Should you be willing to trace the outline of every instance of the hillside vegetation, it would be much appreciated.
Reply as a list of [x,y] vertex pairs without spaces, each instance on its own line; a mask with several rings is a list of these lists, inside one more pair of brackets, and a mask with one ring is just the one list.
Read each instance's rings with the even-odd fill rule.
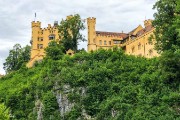
[[[85,41],[80,31],[85,28],[78,14],[68,20],[63,20],[58,27],[63,38],[61,42],[51,42],[45,50],[46,52],[46,57],[40,62],[35,63],[33,67],[29,69],[24,66],[29,59],[30,47],[28,46],[21,48],[18,44],[10,51],[5,63],[4,64],[4,68],[8,74],[0,79],[0,119],[5,120],[13,119],[14,120],[61,120],[85,120],[89,119],[100,120],[144,120],[148,119],[155,120],[180,120],[180,28],[180,0],[158,0],[153,7],[158,11],[154,15],[155,19],[153,25],[155,28],[154,36],[151,36],[150,40],[156,39],[155,47],[158,52],[162,53],[160,57],[151,59],[126,55],[124,53],[121,49],[115,48],[108,50],[100,50],[88,53],[83,50],[77,50],[79,41]],[[65,51],[71,49],[77,53],[73,56],[65,55]]]
[[[24,67],[17,71],[7,75],[0,79],[0,94],[1,102],[4,102],[9,109],[14,119],[32,119],[43,118],[44,120],[55,119],[53,120],[62,119],[72,120],[79,119],[99,119],[97,120],[124,119],[128,120],[131,119],[171,119],[180,118],[180,95],[179,72],[177,71],[180,67],[179,61],[180,51],[170,55],[167,53],[159,58],[149,59],[125,55],[122,50],[114,48],[113,50],[98,50],[100,51],[90,53],[82,52],[76,54],[72,57],[65,55],[60,60],[44,59],[41,63],[37,63],[34,68],[28,69]],[[60,95],[62,100],[58,99]],[[167,67],[163,66],[167,63]],[[173,72],[173,68],[176,72]]]

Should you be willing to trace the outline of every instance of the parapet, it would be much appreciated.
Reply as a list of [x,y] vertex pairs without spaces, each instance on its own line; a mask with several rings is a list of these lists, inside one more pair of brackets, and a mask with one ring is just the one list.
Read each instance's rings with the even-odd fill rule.
[[32,23],[31,21],[32,27],[39,27],[40,29],[41,25],[41,22],[37,21],[36,23],[36,21],[32,21]]
[[48,28],[51,28],[51,24],[48,24]]
[[89,17],[88,19],[87,17],[87,22],[90,23],[96,23],[96,18],[94,17]]

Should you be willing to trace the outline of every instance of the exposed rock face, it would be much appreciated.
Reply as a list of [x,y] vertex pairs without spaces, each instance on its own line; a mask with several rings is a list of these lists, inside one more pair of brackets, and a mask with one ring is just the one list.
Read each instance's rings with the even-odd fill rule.
[[65,113],[70,111],[71,109],[74,105],[73,103],[70,103],[67,96],[70,91],[72,90],[69,85],[64,85],[61,89],[57,84],[56,82],[56,85],[54,87],[56,91],[55,92],[56,97],[58,105],[59,105],[59,109],[61,116],[64,116]]
[[37,111],[37,120],[43,120],[43,112],[44,106],[40,100],[38,100],[35,102],[35,106]]
[[[83,87],[76,88],[76,91],[68,85],[62,85],[64,86],[60,87],[57,82],[54,87],[55,93],[54,93],[56,97],[58,105],[59,105],[59,110],[62,117],[66,114],[64,113],[70,112],[72,108],[73,108],[75,103],[71,103],[68,99],[68,93],[70,93],[74,92],[76,93],[81,95],[81,97],[87,96],[86,95],[86,89],[87,88]],[[87,114],[85,108],[84,110],[82,105],[82,110],[81,115],[83,116],[80,116],[84,119],[89,120],[93,120],[93,118],[89,115]],[[82,118],[78,118],[79,120]]]

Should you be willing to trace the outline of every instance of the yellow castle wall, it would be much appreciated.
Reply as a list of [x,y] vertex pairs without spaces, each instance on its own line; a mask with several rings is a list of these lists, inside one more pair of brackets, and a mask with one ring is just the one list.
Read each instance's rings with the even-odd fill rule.
[[[47,28],[41,28],[41,22],[37,21],[38,22],[33,21],[32,24],[32,37],[31,39],[32,43],[31,48],[32,46],[31,51],[31,58],[27,65],[27,67],[32,67],[35,61],[37,61],[42,60],[45,55],[45,51],[44,48],[45,48],[49,45],[47,44],[53,40],[55,40],[59,39],[58,30],[59,29],[55,26],[51,26],[49,23]],[[51,35],[55,37],[53,39],[49,39],[49,38]]]
[[129,39],[129,40],[126,44],[126,49],[125,53],[128,54],[132,55],[141,56],[148,58],[153,58],[151,57],[159,56],[159,55],[155,49],[154,51],[154,45],[155,41],[151,42],[153,43],[149,42],[148,38],[152,35],[153,35],[153,31],[155,30],[152,30],[150,31],[144,35],[141,36],[136,38],[137,39],[131,40],[133,39]]
[[[129,37],[127,37],[127,39],[125,43],[119,44],[114,44],[113,40],[119,40],[123,41],[123,38],[118,37],[114,36],[105,35],[100,35],[96,34],[96,27],[95,29],[96,22],[96,18],[90,17],[88,19],[87,17],[88,33],[88,51],[92,51],[100,49],[98,48],[108,49],[112,48],[114,46],[123,47],[123,50],[124,48],[126,54],[134,55],[138,56],[142,56],[147,58],[151,58],[159,55],[155,49],[154,51],[154,45],[155,41],[154,40],[152,45],[149,41],[150,40],[148,40],[151,35],[153,35],[153,33],[154,29],[153,29],[146,33],[140,36],[133,39],[132,39]],[[140,25],[134,30],[136,31],[133,31],[132,36],[134,33],[134,35],[139,31],[143,29],[144,28]],[[146,27],[150,25],[151,25],[152,20],[145,20],[144,22],[144,26]],[[102,44],[100,44],[100,39],[102,42]],[[106,44],[104,44],[104,41],[106,41]]]
[[[113,35],[105,35],[97,34],[96,27],[96,18],[92,17],[93,18],[89,17],[88,19],[87,17],[88,37],[88,51],[93,51],[97,50],[101,48],[106,49],[110,49],[114,46],[123,47],[123,50],[124,48],[126,54],[134,55],[139,56],[143,56],[149,58],[151,58],[155,56],[159,56],[159,55],[155,49],[154,51],[154,46],[155,40],[151,45],[148,40],[148,39],[153,33],[154,28],[150,31],[140,36],[135,38],[136,39],[131,39],[131,38],[127,36],[126,41],[120,44],[115,43],[114,40],[121,41],[125,40],[124,39],[124,38],[119,36]],[[56,26],[51,26],[49,23],[47,28],[41,28],[41,22],[37,21],[38,22],[33,21],[32,24],[32,35],[31,42],[32,40],[31,51],[31,58],[27,65],[27,67],[32,67],[35,61],[39,61],[42,60],[45,55],[45,51],[44,49],[49,45],[47,44],[53,40],[59,40],[59,36],[58,29]],[[138,34],[136,33],[144,28],[140,25],[131,33],[133,35]],[[152,21],[150,20],[145,20],[144,23],[145,27],[146,27],[151,24]],[[49,38],[50,35],[54,35],[54,37],[51,41]],[[71,18],[73,16],[67,16],[67,19]]]

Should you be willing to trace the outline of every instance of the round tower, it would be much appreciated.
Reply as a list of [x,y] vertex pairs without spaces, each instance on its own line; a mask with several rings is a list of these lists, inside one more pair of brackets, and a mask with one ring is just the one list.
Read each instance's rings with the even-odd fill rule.
[[95,27],[96,23],[96,18],[92,17],[93,18],[90,17],[88,18],[87,18],[88,32],[88,51],[92,51],[96,50],[96,39],[95,41],[96,35]]

